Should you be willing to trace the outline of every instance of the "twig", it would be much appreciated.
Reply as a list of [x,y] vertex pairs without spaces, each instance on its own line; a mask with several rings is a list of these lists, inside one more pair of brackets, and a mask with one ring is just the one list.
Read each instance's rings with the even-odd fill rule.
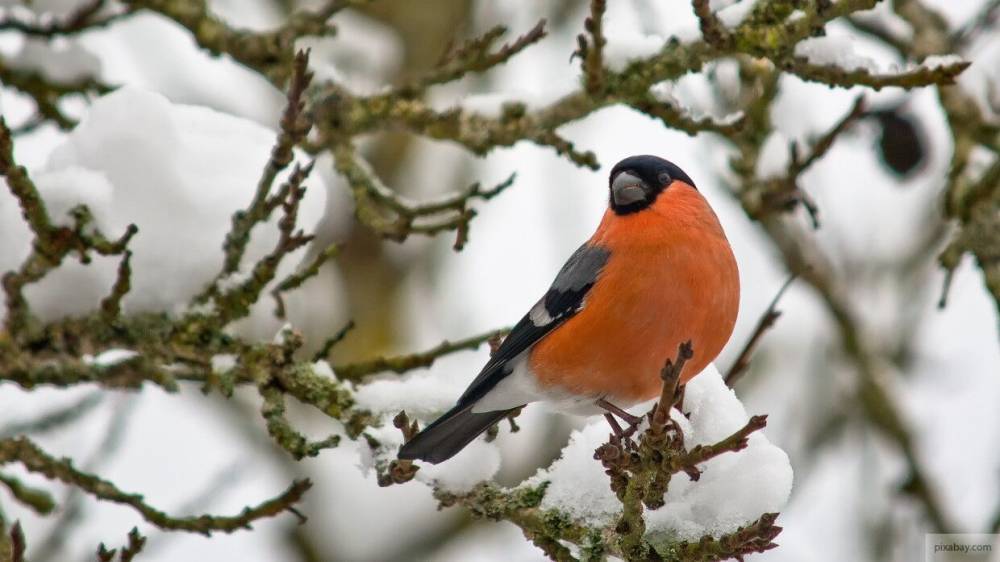
[[341,438],[337,435],[333,435],[321,441],[311,442],[294,428],[285,416],[285,396],[280,389],[272,385],[266,385],[259,390],[263,399],[261,409],[261,415],[265,419],[268,432],[280,446],[291,454],[297,461],[307,457],[315,457],[324,449],[335,447],[339,444]]
[[603,19],[607,6],[606,0],[590,0],[590,15],[585,19],[584,26],[587,35],[581,33],[577,38],[578,48],[574,55],[580,56],[584,74],[584,86],[586,91],[592,95],[599,95],[603,93],[605,86],[605,71],[603,55],[604,48],[607,43],[603,30]]
[[742,560],[743,556],[755,553],[762,553],[779,546],[772,541],[780,534],[782,528],[774,524],[778,516],[778,513],[769,513],[762,516],[755,522],[717,539],[712,537],[704,537],[696,543],[682,542],[677,548],[679,559],[684,560],[726,560],[731,559]]
[[293,161],[293,148],[304,139],[313,125],[305,110],[305,103],[302,97],[313,76],[308,69],[309,51],[300,51],[295,55],[287,97],[287,102],[280,121],[280,129],[269,159],[259,180],[253,199],[247,208],[234,214],[231,228],[224,241],[225,259],[220,278],[230,275],[238,271],[253,227],[267,220],[273,207],[268,205],[268,197],[277,175]]
[[112,562],[114,559],[117,552],[119,562],[131,562],[139,552],[140,553],[144,548],[148,539],[139,533],[137,528],[133,527],[128,536],[128,543],[122,547],[119,554],[117,549],[108,550],[103,543],[100,543],[97,552],[97,557],[100,562]]
[[[388,463],[378,467],[377,482],[380,487],[385,487],[404,483],[412,480],[420,468],[408,459],[392,459]],[[405,411],[400,411],[392,420],[394,426],[401,431],[405,443],[412,439],[419,431],[417,420],[410,420]]]
[[[84,503],[85,493],[78,488],[71,486],[61,502],[61,508],[58,516],[42,540],[38,542],[33,552],[32,561],[39,562],[57,561],[65,558],[64,545],[70,543],[78,526],[86,521],[86,507]],[[129,421],[138,403],[132,396],[115,405],[114,413],[108,421],[101,440],[84,462],[82,470],[91,473],[97,472],[112,461],[117,454],[131,425]]]
[[339,252],[339,246],[336,244],[331,244],[316,255],[314,259],[308,264],[295,273],[291,274],[279,282],[271,292],[276,304],[275,315],[279,318],[284,319],[286,315],[283,293],[299,288],[304,282],[317,275],[321,267],[328,261],[336,256]]
[[462,77],[471,72],[481,72],[502,65],[520,52],[544,38],[547,33],[545,29],[546,22],[543,18],[533,28],[510,43],[503,45],[495,51],[490,50],[494,43],[508,30],[503,26],[495,26],[481,36],[466,42],[453,50],[444,54],[435,69],[416,80],[397,89],[397,94],[401,96],[413,96],[424,91],[430,86],[453,81]]
[[10,550],[10,558],[11,562],[25,562],[26,541],[20,521],[15,521],[11,528],[9,536]]
[[798,275],[793,272],[775,295],[756,325],[754,330],[735,361],[726,374],[724,379],[727,386],[733,387],[749,366],[752,356],[762,337],[774,324],[781,314],[776,307],[782,296]]
[[131,269],[130,262],[132,255],[131,251],[126,250],[123,255],[118,267],[116,279],[112,288],[111,294],[101,301],[100,307],[106,318],[110,321],[112,321],[121,314],[121,302],[124,297],[131,289]]
[[141,495],[124,492],[111,483],[96,476],[76,470],[69,460],[52,458],[25,437],[0,440],[0,464],[19,463],[27,470],[81,489],[97,499],[130,506],[149,523],[163,530],[194,532],[210,536],[213,531],[230,533],[242,529],[250,529],[252,523],[260,519],[276,516],[290,509],[311,486],[311,482],[306,479],[296,481],[283,493],[256,506],[246,508],[237,516],[219,516],[205,515],[190,517],[173,517],[145,503]]
[[912,69],[894,73],[877,73],[863,68],[845,69],[836,65],[827,65],[811,63],[806,57],[794,57],[783,63],[782,69],[805,80],[838,87],[849,88],[859,86],[866,86],[878,90],[887,87],[898,87],[908,89],[941,84],[946,85],[954,83],[956,77],[972,63],[965,61],[932,67],[918,66]]
[[32,251],[17,271],[6,272],[1,279],[6,298],[7,312],[6,327],[11,334],[21,333],[30,321],[30,312],[23,291],[24,287],[40,280],[61,264],[64,258],[72,252],[76,252],[81,262],[86,263],[90,261],[89,253],[94,252],[106,256],[122,254],[138,229],[134,224],[128,226],[125,233],[117,240],[109,240],[97,229],[92,226],[92,216],[86,206],[78,206],[69,211],[74,225],[70,227],[54,225],[36,187],[23,166],[18,165],[14,158],[11,133],[4,120],[0,116],[0,176],[5,177],[9,188],[19,204],[24,218],[34,235]]
[[664,427],[670,418],[670,411],[675,402],[675,398],[685,363],[692,358],[694,354],[691,341],[687,340],[679,345],[677,353],[676,361],[668,358],[660,373],[660,377],[663,382],[661,394],[649,422]]
[[340,380],[359,380],[368,375],[380,372],[389,371],[399,373],[430,366],[440,357],[459,351],[475,349],[495,337],[504,335],[509,332],[509,328],[504,328],[450,342],[446,340],[426,351],[397,356],[379,357],[371,360],[334,366],[334,370]]
[[403,243],[412,234],[432,235],[453,229],[457,233],[454,249],[461,250],[467,240],[468,226],[476,212],[468,208],[470,202],[475,199],[488,200],[498,195],[513,184],[516,175],[513,174],[504,181],[489,189],[483,189],[478,182],[463,191],[436,200],[423,203],[409,202],[384,185],[368,164],[350,144],[338,144],[332,148],[336,169],[349,183],[355,199],[355,214],[359,221],[384,238]]
[[43,434],[53,430],[62,428],[88,414],[97,406],[102,403],[104,396],[99,392],[92,392],[65,406],[56,407],[37,415],[36,417],[21,421],[13,421],[0,428],[0,439],[21,435]]
[[315,362],[328,359],[332,349],[344,339],[356,326],[354,320],[350,320],[335,334],[326,340],[319,350],[313,355],[313,361]]
[[711,9],[709,4],[709,0],[692,0],[692,4],[695,14],[699,21],[699,26],[706,42],[718,48],[727,48],[732,39],[731,35],[726,28]]
[[0,473],[0,484],[7,488],[13,498],[30,508],[39,515],[47,515],[53,512],[56,508],[56,504],[52,497],[47,491],[25,485],[19,479]]
[[767,415],[757,415],[751,417],[745,425],[728,437],[712,445],[697,445],[685,454],[674,458],[673,462],[674,472],[683,471],[694,480],[698,480],[701,472],[697,469],[698,465],[727,452],[737,452],[747,447],[749,437],[752,433],[763,429],[766,425]]
[[281,206],[283,214],[278,223],[279,237],[270,253],[261,258],[253,267],[248,277],[231,288],[220,291],[218,281],[213,284],[214,300],[216,307],[215,313],[204,321],[211,327],[222,327],[249,314],[250,306],[257,301],[264,288],[275,278],[279,266],[285,257],[312,241],[314,237],[296,229],[299,206],[307,190],[302,184],[312,170],[312,162],[304,168],[297,167],[275,196],[264,203],[269,206]]
[[793,154],[788,167],[788,176],[798,176],[808,169],[826,154],[832,147],[835,141],[852,125],[859,119],[865,115],[866,109],[865,95],[858,95],[848,112],[836,122],[834,126],[816,140],[812,142],[808,154],[803,158],[798,157],[797,150],[793,150]]

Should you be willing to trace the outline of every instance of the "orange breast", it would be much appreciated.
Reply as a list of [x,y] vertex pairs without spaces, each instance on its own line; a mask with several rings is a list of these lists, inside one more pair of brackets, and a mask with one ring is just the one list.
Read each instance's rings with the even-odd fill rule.
[[583,309],[535,345],[530,356],[530,366],[543,388],[585,396],[604,397],[622,406],[654,398],[661,390],[659,373],[666,359],[675,357],[679,343],[691,339],[694,353],[681,375],[684,383],[712,362],[729,339],[736,319],[739,301],[739,276],[734,256],[715,215],[702,196],[688,185],[676,181],[646,210],[621,217],[608,210],[591,242],[610,249],[611,255],[597,282],[586,295]]

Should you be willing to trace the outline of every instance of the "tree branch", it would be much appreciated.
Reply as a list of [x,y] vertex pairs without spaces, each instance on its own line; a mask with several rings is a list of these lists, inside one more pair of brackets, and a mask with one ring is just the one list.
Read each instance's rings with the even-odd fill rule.
[[145,503],[141,495],[123,492],[113,484],[94,475],[78,471],[69,460],[52,458],[25,437],[0,440],[0,465],[15,463],[21,464],[26,470],[80,489],[97,499],[129,506],[147,522],[163,530],[193,532],[210,536],[213,531],[230,533],[242,529],[250,529],[252,523],[261,519],[275,516],[287,511],[293,511],[293,507],[312,485],[308,479],[295,481],[285,492],[256,506],[246,508],[237,516],[218,516],[204,515],[192,517],[173,517]]

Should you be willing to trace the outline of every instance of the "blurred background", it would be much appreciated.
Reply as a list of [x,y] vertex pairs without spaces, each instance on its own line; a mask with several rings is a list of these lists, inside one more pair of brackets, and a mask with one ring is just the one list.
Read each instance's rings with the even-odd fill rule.
[[[454,145],[407,134],[385,133],[362,140],[363,151],[386,184],[417,200],[477,181],[491,186],[517,171],[514,187],[478,208],[465,249],[455,253],[450,235],[390,243],[353,223],[350,194],[327,160],[320,174],[329,191],[320,236],[343,241],[343,250],[320,284],[311,284],[303,301],[321,303],[325,314],[304,332],[315,345],[351,318],[356,326],[332,354],[336,363],[416,350],[512,324],[538,299],[566,258],[594,229],[605,207],[607,172],[623,156],[648,153],[669,158],[693,177],[720,217],[739,261],[744,296],[736,332],[716,365],[728,369],[788,273],[774,242],[732,196],[731,146],[713,135],[689,136],[628,108],[611,107],[560,129],[563,135],[597,155],[599,171],[580,168],[546,149],[525,142],[478,159]],[[936,260],[953,231],[939,209],[954,147],[935,88],[865,92],[872,115],[858,121],[800,181],[820,210],[821,228],[801,230],[823,253],[826,270],[851,310],[885,384],[898,402],[912,445],[948,521],[959,532],[995,532],[1000,520],[1000,359],[997,308],[984,286],[982,273],[968,257],[956,269],[945,308],[937,307],[945,276]],[[34,435],[40,444],[176,512],[231,512],[283,489],[290,477],[308,475],[316,484],[302,507],[308,526],[285,517],[261,521],[252,532],[206,537],[153,533],[143,560],[348,560],[525,561],[545,559],[511,524],[477,521],[459,509],[437,510],[429,488],[416,483],[379,489],[373,474],[360,471],[358,445],[351,442],[296,463],[263,432],[255,393],[242,392],[230,400],[189,388],[174,396],[150,386],[138,393],[102,393],[89,388],[24,390],[0,386],[0,436],[45,411],[76,404],[85,411],[70,424]],[[783,313],[735,389],[751,413],[769,413],[767,436],[790,455],[796,484],[781,517],[780,547],[756,560],[920,560],[925,534],[932,529],[921,504],[907,489],[909,470],[895,444],[874,429],[859,404],[857,365],[821,295],[801,282],[792,285],[778,307]],[[579,65],[569,60],[588,10],[582,1],[380,0],[336,15],[337,36],[307,41],[318,78],[335,77],[360,94],[403,82],[431,68],[454,37],[474,35],[502,22],[514,37],[546,17],[550,36],[499,68],[433,89],[428,94],[433,106],[488,107],[505,98],[543,104],[579,87]],[[103,82],[157,91],[174,103],[205,106],[275,128],[284,95],[230,59],[208,56],[174,22],[143,12],[59,43],[71,64],[88,66]],[[41,518],[6,501],[7,518],[23,520],[33,561],[91,559],[97,542],[119,545],[136,518],[125,508],[94,502],[65,488],[56,518]],[[791,141],[805,142],[826,131],[847,112],[862,89],[835,89],[784,75],[772,111],[777,155],[759,163],[771,167]],[[578,421],[531,407],[521,417],[519,438],[503,440],[502,483],[516,483],[553,459]],[[626,45],[632,36],[681,35],[698,26],[690,4],[681,0],[624,0],[609,3],[605,24],[610,44]],[[974,64],[957,80],[988,112],[1000,86],[1000,35],[990,21],[969,39],[962,55]],[[724,62],[675,82],[670,93],[685,106],[721,117],[732,70]],[[273,27],[306,2],[291,0],[214,0],[210,8],[231,25],[256,29]],[[45,123],[17,137],[17,156],[30,170],[41,169],[66,133]],[[440,378],[460,387],[479,370],[488,350],[452,354],[407,376]],[[827,29],[885,68],[899,62],[897,53],[839,20]],[[997,6],[989,0],[928,0],[957,31]],[[34,104],[6,86],[0,95],[3,117],[12,125],[30,120]],[[0,31],[0,54],[8,61],[24,55],[24,37]],[[331,422],[304,410],[292,419],[313,435],[329,434]],[[75,4],[68,0],[36,0],[30,8],[39,13],[68,13]],[[865,18],[899,28],[900,22],[883,2]],[[83,115],[88,101],[80,96],[62,103],[69,115]],[[800,208],[784,219],[808,226],[808,218]],[[34,63],[56,65],[51,52]]]

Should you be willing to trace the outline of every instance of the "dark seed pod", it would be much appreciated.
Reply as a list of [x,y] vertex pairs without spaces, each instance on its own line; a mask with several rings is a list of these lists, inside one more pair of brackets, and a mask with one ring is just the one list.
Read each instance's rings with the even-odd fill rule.
[[894,108],[873,111],[868,114],[877,122],[880,129],[880,136],[878,142],[878,148],[882,162],[897,176],[907,176],[915,170],[925,161],[927,148],[918,123],[913,116],[903,113],[898,106]]

